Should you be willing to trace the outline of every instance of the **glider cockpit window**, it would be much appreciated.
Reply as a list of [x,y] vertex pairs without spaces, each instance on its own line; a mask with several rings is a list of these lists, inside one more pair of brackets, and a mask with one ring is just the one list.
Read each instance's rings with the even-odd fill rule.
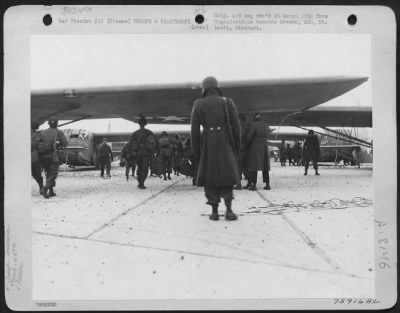
[[71,135],[70,133],[70,138],[78,138],[80,133],[80,130],[72,130]]

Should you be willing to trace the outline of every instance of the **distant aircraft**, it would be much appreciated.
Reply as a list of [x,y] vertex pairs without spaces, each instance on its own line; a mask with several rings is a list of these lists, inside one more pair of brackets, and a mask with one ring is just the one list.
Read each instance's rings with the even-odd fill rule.
[[[345,164],[349,163],[353,165],[359,165],[365,163],[373,163],[373,146],[372,141],[368,141],[368,138],[362,139],[351,134],[351,130],[335,130],[326,128],[321,132],[315,131],[319,138],[321,151],[319,161],[322,162],[333,162],[338,163],[342,160]],[[301,133],[295,132],[281,132],[277,131],[275,136],[270,139],[270,145],[278,147],[283,139],[287,142],[303,142],[308,132]]]
[[358,137],[351,136],[350,131],[340,130],[342,131],[337,131],[336,135],[330,135],[326,132],[320,135],[321,145],[321,153],[320,160],[322,161],[339,163],[341,160],[345,164],[349,163],[352,165],[359,165],[365,163],[373,163],[373,146],[372,141]]
[[[60,156],[61,162],[74,166],[97,166],[97,148],[100,143],[105,136],[112,149],[113,155],[118,157],[124,145],[129,139],[132,132],[116,132],[112,133],[106,132],[93,132],[82,129],[63,129],[69,143],[68,147],[60,152]],[[320,162],[332,162],[344,160],[348,160],[357,164],[364,163],[372,163],[372,143],[360,142],[358,138],[350,139],[342,131],[343,135],[329,135],[328,132],[320,133],[321,151]],[[274,152],[279,152],[278,147],[282,139],[288,142],[303,142],[307,133],[289,132],[281,132],[277,129],[273,129],[269,137],[269,145],[270,157],[274,156]],[[188,138],[191,132],[187,130],[177,130],[175,131],[168,131],[169,136],[172,137],[179,135],[183,138]],[[158,138],[162,131],[155,131],[154,133]]]
[[[63,131],[67,138],[69,144],[67,148],[65,148],[59,152],[60,160],[63,163],[73,166],[97,166],[97,148],[100,143],[105,136],[112,150],[113,155],[118,157],[120,154],[123,147],[128,141],[132,132],[118,132],[113,133],[105,132],[93,132],[82,129],[64,129]],[[185,137],[189,136],[189,131],[168,131],[169,136],[172,137],[178,134]],[[154,131],[155,136],[159,137],[162,131]]]

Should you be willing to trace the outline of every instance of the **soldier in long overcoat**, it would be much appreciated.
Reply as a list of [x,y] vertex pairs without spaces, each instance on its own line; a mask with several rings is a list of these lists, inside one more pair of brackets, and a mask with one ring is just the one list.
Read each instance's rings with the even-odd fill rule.
[[265,185],[264,189],[270,190],[270,177],[269,179],[270,164],[268,146],[268,141],[267,141],[270,130],[269,127],[261,117],[261,115],[255,114],[254,121],[251,125],[247,135],[248,151],[247,166],[249,174],[249,190],[256,190],[257,178],[257,172],[262,170],[263,176],[263,181]]
[[308,168],[309,166],[309,162],[312,161],[315,172],[315,175],[320,175],[318,172],[318,160],[320,153],[320,144],[317,135],[315,135],[313,130],[309,130],[308,134],[306,137],[303,147],[303,156],[305,164],[305,171],[304,175],[307,175]]
[[[208,77],[203,80],[202,86],[203,90],[201,98],[195,100],[192,111],[191,118],[191,142],[194,159],[197,170],[195,182],[197,186],[204,186],[207,203],[212,206],[212,213],[209,218],[213,220],[218,220],[218,206],[221,198],[223,198],[225,203],[226,209],[225,218],[228,220],[237,220],[237,215],[232,212],[233,186],[240,183],[238,164],[238,158],[240,146],[240,126],[236,107],[232,99],[223,97],[217,81],[214,77]],[[203,125],[203,135],[200,134],[200,125]]]
[[40,126],[38,122],[32,122],[31,125],[31,172],[32,176],[38,184],[39,188],[39,192],[42,196],[43,192],[43,178],[41,172],[41,165],[38,151],[37,150],[37,146],[40,141],[40,133],[38,130],[39,126]]
[[[244,175],[244,179],[248,180],[247,174],[246,159],[247,155],[246,146],[246,142],[247,128],[248,124],[246,120],[246,116],[244,115],[240,115],[239,113],[239,119],[241,131],[241,142],[239,152],[238,164],[239,170],[240,183],[233,188],[239,190],[243,189],[243,187],[241,183],[242,178]],[[248,186],[244,187],[248,189]]]

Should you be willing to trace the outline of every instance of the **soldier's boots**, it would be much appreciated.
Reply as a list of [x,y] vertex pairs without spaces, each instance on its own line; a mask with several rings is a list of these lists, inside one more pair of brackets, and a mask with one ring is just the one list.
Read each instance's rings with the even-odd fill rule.
[[315,175],[318,175],[319,177],[320,173],[319,175],[318,170],[315,170]]
[[236,190],[242,190],[243,188],[241,184],[242,183],[240,183],[233,188]]
[[257,190],[256,186],[257,185],[253,183],[249,185],[251,186],[248,187],[248,190],[255,191]]
[[164,178],[164,181],[168,180],[167,179],[167,175],[165,174],[163,174]]
[[270,184],[268,183],[267,182],[264,188],[266,190],[271,190]]
[[225,219],[229,221],[237,220],[238,218],[238,216],[233,212],[231,207],[232,203],[232,201],[225,201],[226,208]]
[[218,204],[212,204],[212,213],[209,217],[210,219],[215,221],[219,220],[218,209]]
[[51,188],[53,187],[49,188],[49,197],[53,197],[57,195],[55,194],[53,188]]
[[48,191],[49,193],[49,187],[45,186],[43,188],[43,192],[42,194],[45,199],[48,199],[50,197]]
[[306,167],[304,175],[306,176],[307,174],[308,169]]
[[168,180],[171,180],[171,177],[169,172],[168,175]]

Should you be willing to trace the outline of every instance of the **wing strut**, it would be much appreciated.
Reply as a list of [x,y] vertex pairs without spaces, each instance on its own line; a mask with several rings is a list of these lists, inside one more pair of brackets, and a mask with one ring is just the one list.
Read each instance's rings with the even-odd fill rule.
[[371,143],[368,142],[363,140],[356,137],[351,136],[346,134],[344,134],[335,130],[331,129],[327,127],[321,126],[319,124],[318,128],[319,127],[330,132],[337,134],[343,137],[345,137],[349,139],[354,141],[355,142],[359,142],[360,144],[364,144],[364,147],[366,144],[369,148],[373,148],[372,147]]
[[[368,145],[360,142],[356,142],[352,140],[344,138],[340,138],[340,140],[354,144],[355,144],[370,148],[372,147],[372,145],[368,143]],[[316,133],[320,135],[330,137],[335,139],[339,139],[337,138],[339,137],[331,135],[324,133],[319,132],[317,131],[313,131]],[[292,126],[294,126],[304,130],[308,130],[306,131],[310,130],[308,129],[307,128],[292,124]]]

